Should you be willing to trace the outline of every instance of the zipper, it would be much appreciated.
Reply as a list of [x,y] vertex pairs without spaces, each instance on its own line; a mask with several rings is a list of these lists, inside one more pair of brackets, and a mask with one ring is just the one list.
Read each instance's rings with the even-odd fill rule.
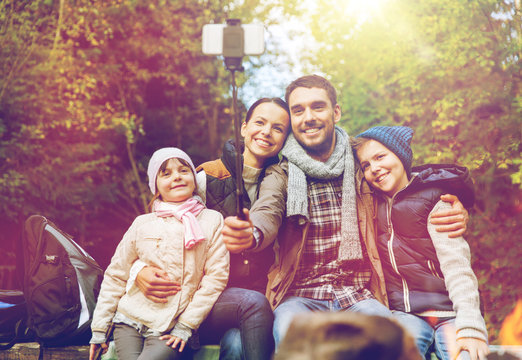
[[[65,250],[68,254],[69,257],[77,258],[91,266],[97,269],[101,269],[95,260],[82,248],[74,241],[73,237],[66,233],[60,229],[51,225],[46,218],[44,218],[46,222],[43,228],[44,231],[48,231],[51,235],[56,236],[52,231],[47,228],[47,226],[54,231],[55,231],[66,239],[67,239],[74,249],[75,253],[70,253],[66,248]],[[58,239],[57,241],[64,247],[65,247]]]
[[394,231],[393,225],[391,219],[391,214],[392,204],[395,197],[394,195],[386,204],[387,208],[386,214],[387,218],[388,233],[391,235],[387,243],[387,249],[391,264],[394,270],[400,277],[402,282],[403,290],[403,300],[404,304],[405,312],[411,312],[411,305],[409,299],[409,288],[407,283],[405,279],[399,271],[395,258],[393,249]]
[[432,260],[428,260],[427,263],[429,269],[433,276],[434,276],[441,280],[445,280],[439,274],[437,270],[433,261]]

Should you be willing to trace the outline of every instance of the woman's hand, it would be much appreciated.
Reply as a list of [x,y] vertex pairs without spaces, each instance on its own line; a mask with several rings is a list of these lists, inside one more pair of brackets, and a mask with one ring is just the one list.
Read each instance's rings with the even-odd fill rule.
[[168,275],[164,270],[150,266],[145,266],[138,274],[135,281],[136,286],[138,287],[147,298],[155,302],[162,303],[167,303],[167,297],[174,295],[181,290],[180,284],[171,280]]
[[[468,338],[461,338],[457,339],[457,342],[459,353],[462,351],[468,351],[470,356],[470,360],[486,360],[489,352],[489,348],[486,342],[480,339],[467,337]],[[454,357],[458,359],[458,356]]]
[[101,344],[90,344],[89,355],[89,360],[98,360],[102,354],[106,353],[108,349],[108,343],[103,343]]
[[469,219],[468,212],[460,201],[456,196],[448,194],[441,195],[441,200],[452,204],[452,209],[435,212],[430,216],[430,223],[434,225],[441,225],[436,227],[437,232],[448,232],[448,237],[453,238],[461,236],[465,233]]
[[165,334],[167,335],[163,335],[158,339],[163,340],[167,340],[166,345],[171,347],[175,350],[179,343],[179,352],[182,352],[185,346],[186,342],[180,338],[177,337],[169,334]]
[[225,218],[222,233],[223,241],[228,251],[235,254],[240,253],[251,248],[255,245],[253,234],[253,225],[249,218],[249,211],[244,208],[244,214],[246,215],[246,219],[242,220],[235,216],[230,216]]

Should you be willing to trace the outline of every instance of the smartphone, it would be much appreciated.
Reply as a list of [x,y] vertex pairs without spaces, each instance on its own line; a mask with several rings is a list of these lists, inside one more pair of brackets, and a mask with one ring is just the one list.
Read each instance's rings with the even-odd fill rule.
[[[223,55],[223,29],[228,25],[224,24],[207,24],[203,26],[202,33],[202,50],[205,55]],[[263,24],[240,24],[244,32],[244,55],[260,55],[264,53],[265,42],[264,41],[264,28]]]

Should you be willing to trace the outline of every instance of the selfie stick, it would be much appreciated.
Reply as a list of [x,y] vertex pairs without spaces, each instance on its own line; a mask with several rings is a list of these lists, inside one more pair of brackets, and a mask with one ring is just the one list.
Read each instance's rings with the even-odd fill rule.
[[242,155],[240,145],[240,128],[241,124],[237,108],[237,88],[235,78],[235,72],[244,70],[241,64],[244,53],[244,31],[241,25],[240,19],[227,19],[227,25],[223,30],[223,54],[226,67],[231,73],[233,96],[233,107],[234,133],[236,152],[235,164],[236,170],[236,214],[239,219],[247,219],[243,212],[243,183],[242,174],[243,170],[242,163]]

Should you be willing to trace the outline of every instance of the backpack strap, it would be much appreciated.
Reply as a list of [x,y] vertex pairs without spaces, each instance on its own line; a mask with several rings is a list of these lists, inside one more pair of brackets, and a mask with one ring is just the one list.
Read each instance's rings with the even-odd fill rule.
[[25,323],[25,319],[20,319],[16,322],[15,327],[15,333],[13,339],[6,343],[0,344],[0,350],[6,350],[11,348],[20,340],[24,338],[24,336],[22,336],[27,334],[28,329]]

